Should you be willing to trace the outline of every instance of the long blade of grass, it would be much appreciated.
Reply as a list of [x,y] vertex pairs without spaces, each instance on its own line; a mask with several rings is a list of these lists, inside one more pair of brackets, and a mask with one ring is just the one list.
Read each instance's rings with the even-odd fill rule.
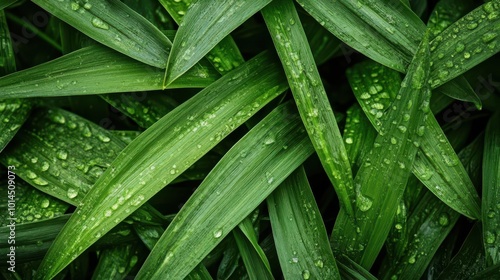
[[498,30],[500,30],[500,16],[497,14],[500,9],[500,0],[494,0],[480,6],[451,25],[437,36],[431,43],[431,59],[434,63],[431,72],[431,84],[433,88],[439,86],[463,73],[500,51],[500,36],[498,36]]
[[358,264],[347,257],[345,256],[340,256],[340,258],[338,262],[337,262],[342,279],[349,280],[376,280],[377,278],[364,268]]
[[496,112],[490,119],[486,128],[484,143],[482,170],[483,170],[482,204],[483,237],[487,263],[489,265],[495,265],[500,263],[500,207],[499,209],[500,196],[500,113]]
[[[0,131],[2,131],[0,138],[0,150],[1,152],[14,136],[28,117],[31,109],[31,104],[28,100],[14,99],[12,100],[0,100],[0,119],[3,120],[0,124]],[[3,10],[0,10],[0,76],[12,73],[16,70],[15,58],[10,37],[10,33]]]
[[110,0],[95,2],[64,0],[33,0],[33,2],[93,39],[130,57],[149,65],[160,68],[165,68],[171,43],[165,35],[152,24],[136,12],[118,0]]
[[421,200],[409,218],[408,223],[409,226],[408,231],[409,241],[404,252],[398,259],[390,261],[389,270],[385,271],[381,279],[392,279],[396,277],[404,279],[419,279],[421,277],[441,243],[449,233],[457,221],[460,215],[438,199],[430,192],[427,192]]
[[305,279],[340,279],[339,272],[329,244],[326,230],[305,173],[304,168],[300,167],[285,180],[267,199],[273,235],[281,266],[285,279],[297,279],[301,277]]
[[337,193],[341,206],[350,215],[354,215],[353,204],[355,194],[352,182],[352,174],[346,150],[335,117],[324,88],[303,28],[292,0],[275,0],[261,11],[283,66],[298,109],[309,136],[325,170]]
[[[16,205],[15,212],[16,224],[20,224],[39,221],[56,217],[63,215],[69,207],[70,205],[44,193],[30,186],[26,183],[18,178],[16,180],[12,180],[15,184],[15,201]],[[7,207],[8,203],[8,196],[2,196],[0,199],[0,205],[2,208],[2,212],[0,215],[1,220],[2,218],[1,226],[7,226],[10,221],[9,218],[10,214]],[[9,193],[7,188],[9,181],[3,182],[0,188],[4,193]]]
[[[156,90],[162,89],[162,80],[163,74],[161,70],[136,61],[105,47],[99,46],[93,46],[81,49],[46,63],[0,78],[0,86],[2,90],[0,98],[16,98],[82,95],[122,92]],[[180,78],[170,85],[171,88],[196,87],[206,87],[218,78],[219,74],[210,65],[193,67],[191,71],[185,75],[186,79]]]
[[[376,61],[393,69],[404,72],[421,39],[425,26],[420,20],[409,8],[399,1],[382,2],[368,1],[359,1],[355,2],[344,0],[339,1],[315,0],[296,0],[299,4],[319,22],[337,37],[350,46]],[[402,26],[406,28],[397,28]]]
[[[256,244],[257,239],[253,239],[241,230],[242,224],[249,219],[247,217],[243,222],[239,224],[239,228],[233,230],[233,234],[235,238],[237,246],[250,279],[254,280],[265,279],[274,279],[269,266],[269,263],[258,243]],[[249,224],[252,225],[251,221],[248,221]],[[249,228],[253,231],[252,227]]]
[[189,199],[169,226],[139,272],[137,279],[161,278],[166,279],[179,279],[183,277],[231,231],[241,220],[247,216],[296,168],[314,151],[298,118],[290,104],[277,108],[255,127],[244,137],[226,154]]
[[[365,55],[382,64],[400,72],[406,72],[406,67],[416,50],[421,37],[425,30],[425,25],[409,8],[399,1],[393,1],[389,3],[373,1],[359,1],[355,2],[344,0],[339,1],[315,0],[297,0],[318,22],[323,24],[327,29],[344,42]],[[431,86],[436,87],[463,73],[478,63],[492,55],[487,52],[482,52],[481,55],[474,55],[478,59],[461,68],[457,67],[451,70],[443,63],[433,63],[431,74],[431,80],[436,80]],[[474,91],[468,90],[460,95],[452,91],[445,92],[452,97],[456,96],[478,104]],[[467,44],[472,40],[477,43],[485,30],[479,31],[474,36],[465,30],[459,39],[463,40],[463,44]],[[456,38],[447,40],[449,45],[441,47],[443,55],[436,56],[443,58],[447,52],[452,53],[455,49]],[[439,38],[433,41],[434,45],[431,48],[431,61],[436,61],[435,49]],[[458,28],[456,23],[446,30],[450,30]],[[405,29],[396,27],[404,25]],[[454,76],[448,76],[451,71]],[[440,75],[447,78],[440,79]]]
[[428,33],[424,37],[406,76],[401,85],[401,89],[389,109],[381,118],[382,125],[372,149],[365,159],[354,180],[356,191],[356,221],[351,221],[343,211],[339,212],[332,234],[332,245],[338,254],[345,254],[365,268],[371,267],[383,245],[388,234],[398,205],[402,197],[417,151],[417,146],[421,141],[420,129],[429,111],[430,88],[428,86],[428,80],[430,64],[429,58]]
[[458,252],[453,258],[451,262],[441,273],[437,279],[442,280],[470,279],[475,275],[486,268],[485,255],[482,237],[482,231],[480,223],[476,223],[472,228]]
[[367,118],[358,104],[355,104],[347,110],[347,114],[343,137],[345,144],[347,154],[350,161],[352,171],[354,176],[362,163],[362,159],[368,154],[372,147],[376,137],[377,133]]
[[[87,195],[75,214],[62,231],[40,266],[38,278],[49,278],[55,275],[77,256],[113,227],[118,222],[125,218],[189,167],[211,149],[226,136],[244,122],[267,103],[286,89],[286,81],[277,64],[272,62],[272,56],[263,53],[250,61],[243,66],[223,77],[165,116],[128,145],[99,179]],[[74,238],[70,245],[64,239],[69,234]],[[61,259],[61,251],[66,256]]]
[[[212,64],[219,73],[223,75],[245,62],[237,46],[232,37],[229,35],[224,38],[207,53],[206,57]],[[194,2],[191,0],[178,1],[172,0],[161,0],[159,1],[172,17],[177,24],[181,24],[183,16],[185,15],[189,6]]]
[[[412,168],[413,172],[421,182],[439,198],[449,206],[460,213],[471,218],[479,218],[480,209],[479,204],[479,198],[473,184],[455,152],[445,136],[436,119],[433,115],[429,115],[420,129],[423,135],[417,156]],[[350,68],[347,72],[348,78],[355,95],[368,118],[378,131],[383,124],[379,121],[384,109],[388,108],[387,102],[390,102],[391,92],[399,84],[396,72],[372,62],[366,62]],[[384,85],[374,80],[386,80]],[[393,87],[388,87],[387,83],[392,83]]]
[[193,66],[215,46],[232,31],[247,19],[272,1],[270,0],[235,0],[230,2],[210,1],[197,1],[192,3],[185,15],[174,40],[171,52],[168,58],[165,80],[166,86],[178,78]]

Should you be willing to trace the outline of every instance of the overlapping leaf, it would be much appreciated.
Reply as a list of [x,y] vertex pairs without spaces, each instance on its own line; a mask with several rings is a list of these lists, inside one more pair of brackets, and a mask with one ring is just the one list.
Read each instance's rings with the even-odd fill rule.
[[303,168],[301,167],[291,174],[267,199],[273,234],[283,274],[286,279],[293,279],[302,277],[305,279],[340,279],[336,263],[329,245],[325,227],[320,214]]
[[[62,231],[59,238],[50,249],[38,272],[38,278],[49,278],[55,275],[84,250],[106,233],[184,171],[225,137],[286,88],[286,82],[277,64],[273,63],[270,55],[263,54],[248,62],[243,66],[223,77],[165,116],[128,145],[99,179],[87,195],[75,214]],[[71,231],[74,238],[70,244],[64,238]],[[67,257],[61,258],[61,251]]]
[[428,38],[428,33],[424,38],[406,76],[401,85],[401,89],[386,113],[380,117],[381,127],[372,149],[366,157],[354,180],[356,191],[355,221],[349,219],[344,211],[339,212],[332,235],[332,245],[336,254],[345,254],[365,268],[370,268],[382,247],[388,234],[399,202],[402,197],[417,151],[417,146],[422,140],[421,127],[429,111],[430,89],[428,85],[429,67],[430,69]]
[[45,9],[55,16],[66,22],[88,36],[99,42],[143,63],[160,68],[165,68],[171,44],[170,40],[159,30],[152,24],[136,12],[118,0],[111,0],[92,2],[80,0],[34,0],[33,2]]
[[[430,115],[420,127],[420,132],[423,136],[420,142],[419,150],[412,168],[413,173],[438,197],[449,206],[462,214],[472,218],[479,218],[479,198],[469,177],[443,132],[434,116]],[[399,84],[397,73],[373,62],[367,62],[355,66],[349,69],[347,74],[355,95],[367,116],[377,130],[384,124],[379,121],[384,109],[390,108],[387,104],[390,100],[391,93]],[[374,80],[384,81],[385,85]]]
[[304,124],[317,153],[326,172],[336,191],[342,206],[350,216],[354,214],[352,203],[355,199],[354,188],[352,182],[352,174],[348,158],[334,114],[325,91],[304,31],[292,0],[276,0],[262,10],[264,18],[283,66],[297,106]]
[[[83,95],[120,92],[156,90],[162,89],[162,83],[163,71],[136,61],[105,47],[99,46],[93,46],[81,49],[46,63],[0,78],[0,86],[2,90],[0,98],[22,98],[38,96],[49,97],[60,96]],[[171,84],[169,88],[190,87],[206,87],[220,76],[210,65],[193,67],[191,71]]]
[[169,84],[178,78],[192,67],[216,45],[232,31],[247,19],[269,3],[271,0],[235,0],[231,1],[197,1],[192,3],[183,19],[173,44],[171,52],[168,58],[165,85]]

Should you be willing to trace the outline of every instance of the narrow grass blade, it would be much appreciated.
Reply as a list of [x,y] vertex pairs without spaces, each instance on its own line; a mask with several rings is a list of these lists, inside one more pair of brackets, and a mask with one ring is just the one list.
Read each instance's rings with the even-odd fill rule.
[[[37,260],[43,257],[50,245],[61,229],[68,220],[70,215],[69,214],[47,219],[41,221],[26,223],[16,225],[16,263],[19,265],[30,261]],[[0,242],[0,253],[4,256],[10,252],[10,246],[12,245],[5,242]],[[7,226],[2,226],[0,229],[0,236],[5,237],[9,236],[10,232],[10,228]]]
[[[161,70],[136,61],[105,47],[99,46],[91,46],[71,53],[46,63],[0,78],[0,86],[2,90],[0,98],[9,98],[44,97],[82,95],[123,92],[157,90],[162,89],[162,80],[163,74]],[[170,88],[201,87],[206,87],[220,76],[209,64],[209,68],[202,66],[193,67],[191,71],[170,85]]]
[[0,10],[2,10],[19,1],[20,0],[5,0],[0,3]]
[[[28,117],[31,109],[31,103],[26,100],[14,99],[12,100],[0,100],[0,118],[3,122],[0,122],[0,131],[2,131],[0,138],[0,152],[1,152],[17,132]],[[4,12],[0,9],[0,76],[6,75],[16,70],[15,58],[12,46],[9,29],[6,20]]]
[[[223,75],[245,62],[237,46],[232,37],[229,35],[224,38],[207,53],[206,57],[212,64],[219,73]],[[161,3],[176,22],[177,24],[181,24],[183,16],[185,15],[189,6],[194,2],[191,0],[178,1],[172,0],[160,0]]]
[[382,124],[372,149],[365,159],[354,180],[356,191],[356,221],[351,221],[343,211],[339,212],[332,234],[332,245],[336,254],[344,254],[367,269],[371,267],[383,245],[391,227],[398,204],[402,197],[417,151],[417,145],[421,142],[422,134],[418,132],[429,112],[430,89],[428,85],[428,80],[430,63],[429,58],[428,32],[421,43],[420,48],[410,66],[407,75],[401,85],[401,89],[386,113],[379,120]]
[[10,31],[6,21],[6,17],[4,11],[0,9],[0,76],[2,76],[16,71],[15,57],[10,36]]
[[213,279],[205,266],[200,264],[201,265],[196,266],[196,268],[187,276],[183,279],[190,280],[211,280]]
[[338,1],[316,0],[297,0],[297,2],[321,24],[345,43],[374,60],[384,65],[404,73],[406,68],[417,48],[425,27],[418,17],[406,6],[399,1],[391,1],[387,3],[371,1],[359,1],[355,2],[344,0]]
[[[15,210],[16,225],[31,222],[35,222],[60,216],[64,214],[70,205],[46,194],[30,186],[15,175],[16,179],[2,183],[0,189],[3,193],[8,194],[7,184],[14,182],[15,188],[15,201],[16,205]],[[2,196],[0,199],[0,205],[2,209],[0,216],[1,221],[0,226],[7,226],[10,221],[8,218],[10,215],[10,211],[8,211],[8,196]]]
[[[259,244],[258,227],[257,220],[259,216],[259,209],[257,208],[254,212],[237,225],[240,231],[246,238],[249,243],[253,248],[258,257],[261,259],[261,263],[265,266],[263,267],[270,273],[268,274],[272,276],[269,262],[263,250]],[[255,222],[255,227],[253,226]]]
[[[43,261],[38,272],[38,278],[50,278],[63,269],[69,262],[130,214],[168,184],[210,150],[219,142],[266,104],[286,89],[286,81],[277,63],[273,63],[271,55],[263,54],[254,58],[238,69],[226,75],[165,116],[128,145],[99,179],[87,195],[75,214],[65,227]],[[65,241],[69,233],[73,238],[71,245]]]
[[482,101],[472,88],[471,86],[465,77],[461,75],[457,77],[451,81],[444,84],[434,89],[433,90],[434,95],[440,94],[444,94],[453,98],[453,99],[470,102],[474,104],[478,110],[482,109]]
[[[274,279],[270,269],[268,261],[263,254],[262,250],[257,242],[257,245],[261,252],[258,252],[255,248],[255,240],[251,240],[244,234],[240,228],[235,228],[233,231],[234,238],[235,236],[236,243],[250,279],[254,280],[267,279]],[[244,221],[248,219],[247,217]],[[251,228],[252,232],[254,230]],[[265,259],[262,258],[263,255]],[[241,228],[241,222],[240,225]]]
[[136,248],[137,248],[137,244],[123,244],[111,248],[107,248],[99,252],[99,260],[92,276],[92,280],[124,279],[137,263],[138,259]]
[[368,154],[372,147],[376,137],[377,133],[376,131],[370,123],[368,119],[363,113],[362,109],[358,104],[354,104],[347,110],[347,114],[343,137],[345,144],[347,155],[350,161],[354,176],[362,163],[362,159]]
[[[423,135],[420,144],[419,150],[412,168],[412,171],[426,187],[450,207],[462,214],[472,218],[480,218],[479,198],[473,184],[455,152],[445,136],[436,119],[433,115],[429,115],[420,129],[419,133]],[[380,120],[384,109],[388,108],[387,102],[390,102],[394,90],[399,84],[396,72],[372,62],[365,62],[350,68],[347,73],[350,84],[359,103],[374,126],[379,131],[382,124]]]
[[133,120],[140,126],[144,128],[147,128],[152,125],[177,106],[178,106],[177,102],[170,97],[162,93],[146,92],[139,93],[128,93],[106,94],[100,96],[118,110]]
[[310,48],[312,51],[316,64],[319,65],[323,64],[331,58],[341,53],[342,51],[342,42],[326,29],[321,26],[314,18],[307,16],[301,16],[301,21],[305,32],[308,39]]
[[149,65],[160,68],[165,68],[171,44],[167,37],[152,24],[140,15],[118,0],[111,0],[95,2],[64,0],[33,0],[33,2],[54,15],[93,39],[130,57]]
[[165,84],[168,85],[178,78],[193,66],[227,35],[247,19],[268,4],[272,0],[236,0],[232,2],[206,1],[197,1],[191,4],[176,35],[171,52],[168,58]]
[[457,21],[442,32],[431,42],[431,59],[434,63],[431,72],[431,84],[433,88],[439,86],[465,72],[495,54],[500,50],[500,36],[497,35],[500,28],[500,16],[497,14],[500,9],[500,0],[494,0],[480,6]]
[[441,273],[437,279],[442,280],[470,279],[475,275],[486,268],[485,255],[482,237],[483,233],[482,232],[480,223],[476,223],[471,230],[457,254],[453,257],[452,261]]
[[495,265],[500,263],[500,211],[499,207],[500,197],[500,113],[496,112],[490,119],[486,128],[484,146],[482,170],[483,170],[482,205],[483,237],[486,254],[486,258],[488,265]]
[[496,264],[496,265],[489,266],[489,267],[482,271],[474,275],[475,276],[470,279],[472,280],[496,280],[500,274],[500,264]]
[[332,109],[325,91],[303,28],[292,0],[275,0],[261,11],[283,66],[298,109],[309,136],[325,170],[337,193],[341,206],[350,215],[354,215],[353,204],[355,194],[352,182],[352,174],[346,150]]
[[304,168],[300,167],[285,180],[267,199],[273,235],[281,266],[285,279],[327,279],[340,279],[339,272],[329,244],[326,230],[305,173]]
[[358,264],[347,257],[345,256],[340,256],[339,261],[337,262],[342,279],[349,280],[376,280],[377,278],[364,268]]
[[425,276],[429,280],[435,280],[439,275],[451,262],[457,243],[458,235],[459,231],[459,227],[455,227],[438,249],[434,255],[432,260],[428,267]]
[[226,154],[189,199],[169,226],[137,275],[138,279],[160,278],[165,279],[179,279],[183,277],[231,231],[235,226],[247,216],[296,168],[313,152],[299,118],[289,105],[277,108],[255,127],[244,137]]
[[118,154],[126,145],[109,132],[94,124],[82,118],[64,110],[55,108],[38,110],[30,119],[30,125],[26,126],[19,132],[13,145],[9,145],[5,151],[0,154],[0,161],[5,165],[12,165],[19,169],[18,175],[35,187],[55,197],[73,205],[78,205],[95,182]]
[[389,261],[388,265],[390,269],[384,273],[381,279],[394,279],[394,277],[405,279],[419,279],[423,275],[433,256],[445,238],[454,226],[461,214],[456,212],[443,203],[430,192],[427,192],[421,200],[409,218],[408,223],[409,226],[408,231],[409,241],[404,252],[398,259]]

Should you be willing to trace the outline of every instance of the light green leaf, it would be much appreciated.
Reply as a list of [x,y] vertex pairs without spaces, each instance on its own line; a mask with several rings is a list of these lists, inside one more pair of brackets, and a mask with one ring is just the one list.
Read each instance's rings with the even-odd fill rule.
[[[471,218],[479,218],[479,198],[469,177],[443,132],[434,116],[430,114],[420,129],[419,133],[423,133],[419,149],[412,170],[422,183],[446,204],[458,212]],[[365,62],[351,68],[346,72],[354,93],[365,113],[377,130],[384,124],[379,121],[384,109],[391,107],[385,104],[391,100],[392,92],[399,83],[396,72],[372,62]],[[387,85],[392,83],[392,86]]]
[[409,8],[399,1],[382,2],[372,1],[355,1],[342,0],[338,1],[318,0],[297,0],[297,2],[321,24],[337,37],[350,46],[376,61],[393,69],[404,72],[420,41],[425,27],[421,21]]
[[[178,176],[211,149],[226,136],[244,122],[267,103],[286,89],[285,78],[276,63],[272,63],[272,56],[263,53],[250,61],[243,66],[223,77],[165,116],[138,137],[123,150],[99,179],[80,205],[47,254],[38,271],[37,278],[50,278],[59,272],[83,251],[149,199]],[[72,236],[72,243],[65,242],[68,233]]]
[[33,0],[33,2],[49,12],[77,29],[86,35],[101,43],[143,63],[160,68],[165,68],[171,44],[170,40],[152,24],[140,15],[118,0],[111,0],[92,2],[77,0]]
[[216,45],[232,31],[247,19],[268,4],[271,0],[236,0],[231,2],[221,1],[197,1],[191,4],[181,24],[174,40],[171,52],[168,58],[165,80],[165,84],[168,85],[178,78],[192,67]]
[[[107,48],[98,45],[84,48],[43,64],[0,78],[1,98],[15,98],[83,95],[122,92],[156,90],[162,89],[162,80],[163,72],[159,69],[143,64]],[[205,66],[197,66],[170,85],[170,88],[199,87],[206,87],[218,78],[219,74],[208,64],[209,69]]]
[[344,254],[367,269],[371,267],[382,247],[389,232],[399,203],[401,199],[418,149],[417,146],[422,140],[420,129],[429,111],[430,89],[428,85],[428,80],[430,63],[429,58],[428,32],[421,43],[419,50],[411,64],[407,75],[401,84],[401,88],[395,100],[378,121],[382,123],[377,137],[371,151],[364,159],[364,163],[360,168],[354,180],[357,195],[355,213],[356,221],[349,219],[344,211],[340,212],[334,227],[331,240],[334,251],[338,254]]
[[[244,60],[237,46],[232,37],[229,35],[224,38],[207,53],[206,57],[212,64],[219,73],[223,75],[229,71],[242,64]],[[189,7],[193,1],[191,0],[178,1],[172,0],[160,0],[161,3],[176,22],[176,23],[180,24]]]
[[500,36],[497,35],[500,28],[500,18],[499,14],[500,6],[500,0],[493,0],[477,8],[451,25],[437,36],[431,43],[431,59],[434,63],[431,72],[431,84],[433,88],[443,84],[448,81],[464,73],[473,67],[500,51]]
[[298,279],[302,277],[305,279],[341,279],[328,240],[326,230],[303,168],[301,166],[285,180],[267,199],[272,230],[281,266],[285,279]]
[[169,226],[136,277],[140,279],[150,279],[154,278],[169,279],[181,279],[231,231],[235,226],[247,216],[296,168],[310,155],[313,151],[299,118],[289,105],[277,108],[255,127],[232,148],[226,154],[189,199]]
[[496,112],[490,119],[486,128],[484,146],[482,168],[483,179],[482,196],[482,210],[483,232],[483,237],[487,263],[489,265],[495,265],[500,263],[500,207],[499,209],[500,196],[500,113]]
[[264,18],[285,71],[291,89],[302,120],[323,166],[338,195],[341,206],[351,217],[354,213],[352,204],[355,199],[355,194],[352,182],[352,174],[347,154],[335,117],[324,88],[303,28],[292,0],[275,0],[261,11]]

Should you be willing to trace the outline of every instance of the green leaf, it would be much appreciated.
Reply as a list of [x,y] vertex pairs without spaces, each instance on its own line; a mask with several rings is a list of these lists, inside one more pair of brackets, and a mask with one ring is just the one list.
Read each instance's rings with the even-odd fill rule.
[[13,180],[1,182],[0,190],[5,194],[9,193],[7,187],[9,182],[10,184],[15,186],[15,208],[8,207],[8,196],[2,196],[0,199],[0,204],[2,211],[0,218],[2,219],[1,226],[5,226],[9,224],[10,211],[14,211],[17,225],[30,222],[34,222],[60,216],[64,214],[69,207],[69,204],[65,203],[38,190],[30,186],[15,175],[13,177],[7,176],[15,179]]
[[[274,279],[269,266],[269,263],[262,249],[259,245],[251,222],[249,218],[247,217],[239,224],[239,228],[234,228],[233,233],[236,243],[250,279],[258,280],[259,279]],[[244,233],[241,228],[243,227],[249,228],[249,230],[253,231],[253,234],[247,234],[250,232],[248,230]]]
[[165,80],[166,85],[177,79],[192,67],[216,45],[232,31],[247,19],[268,4],[272,0],[236,0],[232,2],[206,1],[197,1],[191,4],[181,24],[174,40],[171,52],[168,58]]
[[[415,176],[430,190],[439,198],[449,206],[460,213],[471,218],[479,218],[479,198],[469,177],[455,152],[445,136],[436,119],[433,115],[429,115],[421,127],[419,133],[423,134],[420,145],[412,170]],[[365,62],[348,69],[347,74],[350,84],[359,103],[374,126],[378,131],[383,124],[379,119],[383,114],[383,110],[391,106],[386,105],[394,94],[392,93],[399,83],[396,72],[372,62]]]
[[0,76],[2,76],[14,72],[16,69],[15,58],[10,37],[10,31],[7,24],[5,14],[3,10],[0,10]]
[[235,226],[247,216],[296,168],[313,152],[299,118],[289,105],[277,108],[249,132],[226,154],[189,199],[169,226],[137,275],[138,279],[160,278],[165,279],[181,279],[231,231]]
[[[223,75],[229,71],[242,64],[244,60],[237,46],[232,37],[229,35],[224,38],[207,53],[206,57],[212,64],[219,73]],[[177,1],[173,0],[160,0],[160,2],[172,17],[178,24],[181,24],[183,16],[187,13],[188,7],[192,4],[192,0]]]
[[325,170],[337,193],[341,206],[350,215],[354,215],[353,204],[355,194],[352,182],[352,174],[347,154],[335,117],[324,88],[303,28],[292,0],[275,0],[261,11],[283,66],[298,109],[309,136]]
[[418,149],[417,146],[422,140],[420,129],[429,111],[430,88],[428,86],[428,80],[430,63],[429,59],[428,32],[421,43],[419,50],[411,64],[407,75],[401,84],[401,88],[395,100],[379,120],[382,124],[372,149],[364,159],[364,163],[360,168],[354,180],[356,195],[355,221],[349,219],[344,211],[340,212],[334,227],[331,240],[334,251],[338,254],[345,254],[365,268],[371,267],[383,245],[391,227],[398,204],[401,199]]
[[481,110],[482,106],[482,102],[471,86],[467,80],[464,76],[458,76],[458,77],[449,82],[442,85],[434,89],[433,90],[434,95],[443,94],[451,97],[457,100],[465,101],[474,103],[477,109]]
[[[93,46],[81,49],[46,63],[0,78],[1,98],[19,98],[34,97],[83,95],[107,93],[155,90],[162,89],[162,81],[163,71],[136,61],[105,47],[99,46]],[[202,66],[197,66],[169,86],[173,88],[194,87],[206,87],[219,77],[215,70]]]
[[421,21],[409,8],[399,1],[381,2],[364,0],[355,2],[344,0],[337,1],[319,0],[297,0],[297,2],[321,24],[337,37],[350,46],[372,59],[384,65],[404,73],[406,68],[417,48],[425,27]]
[[500,195],[500,113],[496,112],[490,119],[486,128],[484,144],[483,160],[482,165],[483,174],[482,201],[483,240],[486,253],[486,258],[488,265],[495,265],[500,263],[500,208],[499,210]]
[[431,59],[434,63],[431,72],[431,84],[433,88],[439,86],[463,73],[495,54],[500,50],[500,38],[497,31],[500,30],[500,17],[498,13],[500,6],[500,0],[493,0],[477,8],[451,25],[437,36],[431,43]]
[[[263,53],[217,81],[165,116],[138,137],[121,152],[87,195],[75,214],[65,227],[41,264],[38,274],[38,278],[49,278],[55,275],[84,250],[149,199],[178,176],[211,149],[226,136],[244,122],[267,103],[286,89],[286,82],[276,63],[272,63],[272,56]],[[69,233],[74,241],[70,245],[64,241]],[[61,259],[61,254],[67,256]],[[110,196],[117,199],[109,199]]]
[[382,279],[392,279],[395,277],[405,279],[420,279],[440,245],[454,226],[461,214],[454,211],[434,196],[431,192],[427,192],[417,206],[408,220],[408,243],[404,252],[397,260],[387,260],[388,264],[389,270],[384,273]]
[[54,15],[93,39],[130,57],[149,65],[161,68],[165,68],[171,44],[167,37],[152,24],[136,12],[118,0],[110,0],[94,2],[67,0],[33,0],[33,2]]
[[111,248],[107,248],[99,252],[99,261],[95,269],[93,274],[92,279],[95,280],[123,279],[137,263],[138,259],[136,248],[137,248],[137,244],[123,244]]
[[370,123],[368,119],[364,114],[360,106],[356,103],[347,110],[347,115],[343,137],[345,144],[347,154],[350,161],[354,176],[362,163],[362,159],[368,154],[372,147],[376,137],[377,133],[376,131]]
[[457,254],[453,257],[452,261],[441,273],[437,279],[442,280],[470,279],[479,272],[486,268],[485,257],[482,236],[482,232],[480,223],[476,223],[471,230]]
[[346,256],[340,256],[340,258],[338,262],[337,262],[342,279],[349,280],[376,280],[377,278],[375,277],[368,271],[364,268],[355,262],[350,259]]
[[301,277],[305,279],[341,279],[330,247],[328,241],[326,230],[303,168],[301,166],[285,180],[267,199],[272,230],[281,266],[285,279],[298,279]]

